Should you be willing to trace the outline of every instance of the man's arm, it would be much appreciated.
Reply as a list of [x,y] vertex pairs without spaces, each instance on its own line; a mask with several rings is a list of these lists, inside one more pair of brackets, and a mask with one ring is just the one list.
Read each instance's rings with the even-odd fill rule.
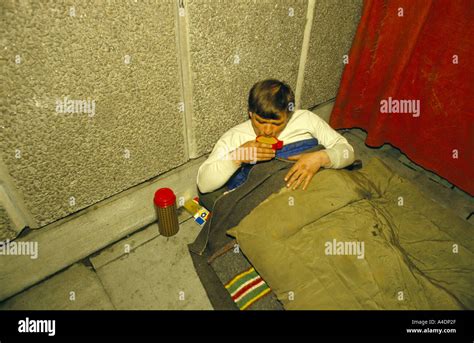
[[293,191],[302,184],[305,191],[313,177],[321,167],[337,169],[343,168],[353,163],[354,159],[354,151],[352,147],[345,138],[332,128],[323,120],[318,116],[308,110],[308,125],[313,136],[318,139],[319,143],[324,145],[325,149],[316,152],[304,153],[288,157],[288,159],[297,161],[289,170],[284,179],[287,183],[287,187],[292,187]]
[[250,140],[240,145],[240,141],[233,139],[232,133],[226,133],[219,139],[209,157],[198,170],[197,183],[199,190],[203,193],[211,192],[223,186],[238,169],[242,163],[256,163],[260,161],[265,161],[270,160],[275,157],[275,152],[269,144],[258,142],[254,140]]
[[343,168],[353,163],[355,158],[354,154],[354,150],[345,137],[340,134],[321,118],[317,115],[309,111],[309,120],[311,124],[310,126],[313,136],[317,138],[320,144],[324,145],[325,150],[321,150],[327,153],[330,162],[323,166],[328,168],[339,169]]
[[232,147],[230,136],[225,133],[216,144],[208,158],[199,168],[197,178],[197,184],[201,193],[206,193],[211,192],[223,186],[240,167],[240,163],[232,159],[231,152],[236,149]]

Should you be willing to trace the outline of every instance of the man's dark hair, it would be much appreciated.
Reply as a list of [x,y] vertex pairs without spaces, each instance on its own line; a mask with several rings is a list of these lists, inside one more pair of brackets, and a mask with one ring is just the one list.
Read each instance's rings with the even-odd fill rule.
[[249,93],[248,102],[248,111],[255,113],[265,119],[276,120],[280,119],[280,113],[285,111],[289,118],[294,111],[294,106],[295,98],[294,93],[290,86],[284,82],[274,79],[268,79],[266,80],[260,81],[254,84]]

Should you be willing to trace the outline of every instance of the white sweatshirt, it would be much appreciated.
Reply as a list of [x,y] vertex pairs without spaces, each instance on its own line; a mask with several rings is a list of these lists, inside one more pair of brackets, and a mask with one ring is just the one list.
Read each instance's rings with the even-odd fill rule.
[[[293,114],[289,121],[278,137],[286,145],[294,142],[312,138],[316,138],[320,144],[324,146],[331,162],[328,168],[338,169],[343,168],[353,163],[354,159],[354,150],[347,140],[316,114],[308,110],[297,110]],[[215,145],[207,160],[199,167],[197,178],[197,184],[201,193],[206,193],[211,192],[223,186],[240,167],[230,159],[225,156],[248,141],[252,141],[257,138],[250,119],[230,129],[222,135]]]

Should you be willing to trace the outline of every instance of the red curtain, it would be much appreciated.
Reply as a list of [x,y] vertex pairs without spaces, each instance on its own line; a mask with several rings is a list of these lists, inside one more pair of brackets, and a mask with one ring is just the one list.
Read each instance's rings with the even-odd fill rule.
[[[368,133],[365,144],[375,147],[389,143],[398,148],[414,162],[436,173],[470,194],[474,196],[474,54],[471,46],[474,39],[474,0],[395,0],[391,1],[367,0],[364,4],[363,14],[346,64],[330,122],[334,128],[362,128]],[[420,107],[416,113],[417,103]]]

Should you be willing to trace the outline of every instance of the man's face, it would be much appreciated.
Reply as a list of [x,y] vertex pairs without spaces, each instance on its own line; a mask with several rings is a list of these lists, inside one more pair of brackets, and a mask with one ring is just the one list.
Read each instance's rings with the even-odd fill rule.
[[288,122],[288,115],[285,113],[281,113],[280,119],[276,120],[272,119],[265,119],[252,112],[249,112],[249,116],[254,130],[257,136],[261,135],[269,137],[275,137],[277,138],[286,126]]

